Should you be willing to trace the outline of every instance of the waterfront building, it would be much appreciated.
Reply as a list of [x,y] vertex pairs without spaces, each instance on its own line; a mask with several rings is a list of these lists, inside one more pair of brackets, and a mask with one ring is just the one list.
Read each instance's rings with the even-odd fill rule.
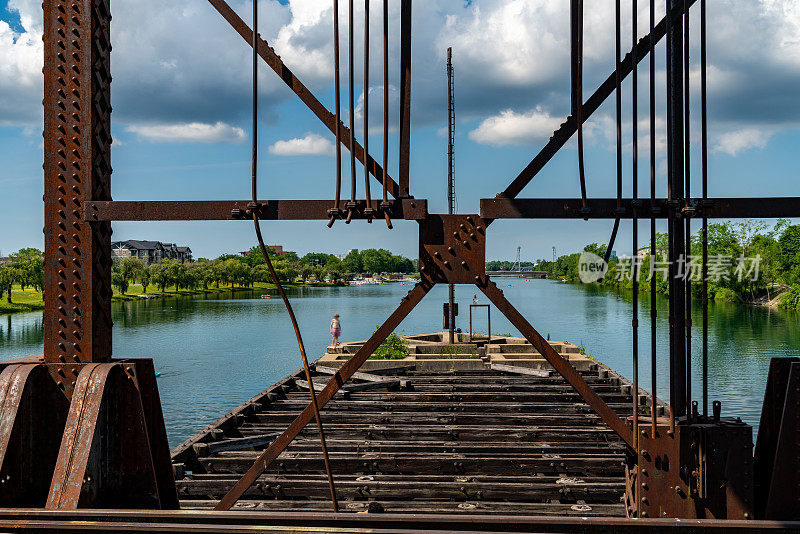
[[173,243],[163,243],[158,241],[136,240],[127,240],[112,243],[112,256],[114,260],[124,259],[129,257],[141,259],[145,264],[159,263],[165,259],[172,259],[180,261],[183,263],[192,261],[192,252],[189,246],[178,246]]

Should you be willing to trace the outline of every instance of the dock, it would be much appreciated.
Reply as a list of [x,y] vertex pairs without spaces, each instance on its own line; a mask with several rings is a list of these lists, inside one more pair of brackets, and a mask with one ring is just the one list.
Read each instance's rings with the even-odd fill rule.
[[[347,512],[500,514],[578,516],[626,516],[621,499],[625,491],[625,445],[525,339],[503,336],[471,342],[462,333],[456,345],[444,344],[442,332],[408,337],[408,356],[398,360],[370,360],[321,411],[340,510]],[[309,402],[308,382],[300,369],[269,387],[174,449],[172,457],[181,509],[212,509],[267,445],[284,430]],[[236,504],[235,509],[281,512],[328,511],[332,506],[316,426],[311,423]],[[632,414],[631,384],[615,371],[585,355],[571,342],[550,342],[621,417]],[[356,351],[361,342],[343,344],[315,361],[313,383],[319,391],[333,371]]]

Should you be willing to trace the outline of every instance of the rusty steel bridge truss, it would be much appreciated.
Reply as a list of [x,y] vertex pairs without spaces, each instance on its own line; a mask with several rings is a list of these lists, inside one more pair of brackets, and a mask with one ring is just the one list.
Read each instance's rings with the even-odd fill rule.
[[[505,297],[485,271],[485,247],[490,225],[496,219],[613,219],[611,250],[620,221],[632,220],[636,247],[638,220],[650,220],[653,240],[656,219],[668,222],[669,261],[688,251],[692,224],[699,220],[704,237],[708,218],[800,217],[799,198],[728,198],[707,196],[706,29],[705,0],[668,0],[666,13],[656,14],[651,0],[649,33],[639,40],[634,16],[630,51],[621,55],[620,0],[616,1],[616,68],[585,101],[582,93],[583,1],[571,0],[572,113],[533,159],[496,198],[482,199],[478,214],[430,214],[426,201],[410,195],[412,0],[400,0],[400,126],[397,182],[388,175],[388,112],[384,93],[382,165],[355,139],[353,109],[353,0],[349,0],[349,128],[340,118],[338,1],[334,0],[335,112],[329,111],[293,73],[269,45],[222,0],[208,1],[254,51],[279,77],[336,137],[335,200],[257,200],[255,178],[252,201],[115,201],[111,199],[110,13],[109,0],[44,0],[44,69],[45,297],[43,357],[5,362],[0,377],[0,502],[5,506],[68,510],[83,508],[175,509],[178,504],[152,360],[112,358],[111,220],[255,220],[288,220],[320,220],[332,224],[357,220],[414,221],[419,225],[419,282],[370,338],[317,393],[311,388],[312,401],[278,439],[274,440],[216,508],[227,511],[316,415],[323,438],[319,411],[436,284],[472,284],[478,287],[628,446],[626,507],[630,518],[797,519],[799,514],[798,434],[800,362],[789,359],[772,361],[758,442],[753,455],[752,428],[738,419],[722,417],[717,402],[709,414],[707,396],[707,297],[703,283],[702,407],[691,397],[691,299],[685,283],[670,276],[669,315],[670,412],[664,419],[639,413],[637,290],[633,289],[633,417],[622,420]],[[655,130],[655,44],[666,39],[667,198],[655,198],[654,137],[650,135],[650,193],[638,196],[638,133],[633,119],[633,197],[622,197],[621,81],[630,75],[635,85],[639,62],[650,56],[650,125]],[[613,94],[617,101],[617,198],[587,198],[582,149],[582,125]],[[578,138],[580,198],[519,198],[521,192],[575,133]],[[700,22],[702,198],[691,198],[689,111],[689,13]],[[346,202],[341,197],[342,145],[350,153],[351,195]],[[651,307],[652,406],[656,405],[655,305]],[[388,80],[388,14],[383,0],[383,76]],[[356,162],[364,165],[364,199],[356,197]],[[381,199],[369,196],[373,177],[382,190]],[[636,85],[631,100],[633,117],[638,117]],[[369,51],[369,17],[362,27]],[[254,77],[254,135],[257,104]],[[703,272],[708,253],[703,238]],[[794,469],[777,469],[784,461]]]

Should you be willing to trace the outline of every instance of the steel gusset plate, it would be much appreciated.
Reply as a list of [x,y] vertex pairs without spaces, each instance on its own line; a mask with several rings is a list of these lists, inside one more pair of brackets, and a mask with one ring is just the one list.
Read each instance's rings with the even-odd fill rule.
[[717,423],[713,419],[695,416],[697,421],[689,423],[683,418],[677,421],[674,434],[670,429],[668,419],[657,419],[657,434],[654,440],[651,434],[649,418],[640,418],[640,438],[639,471],[636,480],[640,487],[640,510],[643,518],[669,517],[707,519],[754,519],[752,427],[732,418],[721,418]]
[[4,506],[31,507],[44,507],[67,416],[69,402],[65,394],[50,374],[46,366],[41,364],[12,364],[4,367],[0,377],[0,501]]
[[[47,509],[108,508],[177,508],[177,496],[171,470],[163,464],[168,461],[168,448],[158,405],[158,416],[154,412],[158,398],[140,394],[140,384],[147,391],[155,386],[154,372],[152,380],[146,376],[152,369],[152,363],[130,361],[121,363],[89,364],[83,366],[76,383],[46,503]],[[136,378],[142,374],[142,384]]]
[[800,358],[772,358],[769,371],[754,458],[756,499],[756,515],[759,519],[796,520],[800,517]]

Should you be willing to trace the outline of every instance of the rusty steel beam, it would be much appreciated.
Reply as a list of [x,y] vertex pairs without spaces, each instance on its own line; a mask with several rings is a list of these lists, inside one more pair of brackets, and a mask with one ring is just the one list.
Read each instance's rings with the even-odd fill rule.
[[[69,403],[65,395],[51,376],[47,366],[36,363],[11,363],[5,367],[0,375],[0,481],[0,502],[7,506],[34,507],[44,507],[66,420]],[[71,364],[62,364],[57,367],[65,367]]]
[[[415,307],[434,285],[425,283],[418,283],[402,300],[400,305],[363,345],[331,378],[327,385],[317,396],[318,408],[323,408],[334,396],[345,383]],[[310,403],[282,434],[274,440],[266,450],[261,453],[253,465],[216,506],[214,510],[229,510],[255,481],[286,448],[314,417],[314,406]]]
[[480,199],[481,217],[488,219],[522,218],[531,219],[633,219],[633,210],[636,205],[637,218],[668,218],[671,213],[686,218],[764,218],[800,217],[800,197],[728,198],[688,199],[689,209],[685,208],[682,201],[678,206],[667,199],[656,199],[654,205],[648,200],[623,199],[619,209],[616,198],[600,198],[588,199],[589,212],[582,212],[582,199],[564,198],[509,198],[497,197],[489,199]]
[[496,284],[487,278],[485,283],[476,284],[479,288],[490,300],[553,367],[575,390],[609,427],[625,441],[630,447],[634,448],[634,441],[630,430],[625,423],[599,396],[586,382],[578,371],[554,349],[506,298]]
[[400,193],[403,197],[409,196],[411,117],[411,68],[412,62],[411,49],[412,41],[411,37],[412,25],[412,0],[401,0],[401,56],[400,63],[401,67],[400,78],[400,132],[399,171]]
[[[251,201],[239,200],[222,200],[218,201],[109,201],[87,202],[83,204],[83,218],[87,221],[166,221],[189,220],[252,220],[247,213]],[[259,220],[329,220],[329,209],[334,201],[328,200],[264,200],[260,203]],[[392,203],[390,214],[393,219],[420,220],[427,218],[427,199],[403,199]],[[356,201],[353,219],[364,219],[365,200]],[[374,210],[379,208],[380,200],[373,200],[371,204]]]
[[[278,76],[319,119],[332,133],[336,134],[336,118],[296,76],[283,62],[267,42],[259,38],[258,54]],[[252,30],[224,0],[207,0],[251,47]],[[348,150],[354,149],[355,158],[363,164],[365,155],[363,147],[355,140],[351,145],[349,129],[339,122],[339,136],[342,143]],[[384,169],[367,153],[367,166],[371,175],[382,184],[384,180]],[[395,181],[387,173],[385,177],[388,193],[396,198],[407,197]]]
[[63,363],[106,361],[111,358],[111,263],[111,228],[109,222],[87,222],[81,218],[81,206],[84,201],[111,199],[110,130],[110,14],[107,0],[44,0],[44,202],[45,206],[44,301],[44,357],[46,362]]
[[[577,130],[577,121],[574,115],[568,118],[553,135],[548,142],[533,159],[498,197],[515,198],[523,189],[567,142]],[[585,102],[582,109],[582,120],[584,124],[600,106],[616,89],[617,81],[617,70],[614,70],[590,97]],[[650,33],[639,40],[635,50],[635,58],[638,63],[650,54]],[[619,79],[624,79],[632,72],[633,64],[632,54],[628,52],[620,63]],[[667,23],[667,16],[657,24],[652,35],[657,42],[666,35]],[[683,13],[682,6],[673,10],[672,15],[673,19],[680,17]],[[694,4],[696,0],[687,0],[688,7]]]
[[[154,420],[142,401],[141,385],[153,386],[155,376],[151,363],[141,367],[132,362],[96,363],[83,365],[77,379],[45,507],[49,509],[106,508],[178,508],[177,495],[167,453],[166,433],[155,431],[159,422]],[[137,381],[137,372],[143,375],[145,370],[154,375],[148,378],[143,376],[144,382]]]
[[303,533],[366,531],[373,532],[549,532],[634,534],[656,532],[700,532],[719,534],[737,533],[756,534],[766,530],[797,531],[800,527],[800,522],[703,519],[643,518],[633,521],[620,517],[575,517],[468,514],[394,514],[353,513],[245,511],[215,512],[205,510],[154,511],[132,510],[98,510],[56,511],[21,509],[0,509],[0,527],[5,531],[94,531],[149,532],[267,532],[276,530]]

